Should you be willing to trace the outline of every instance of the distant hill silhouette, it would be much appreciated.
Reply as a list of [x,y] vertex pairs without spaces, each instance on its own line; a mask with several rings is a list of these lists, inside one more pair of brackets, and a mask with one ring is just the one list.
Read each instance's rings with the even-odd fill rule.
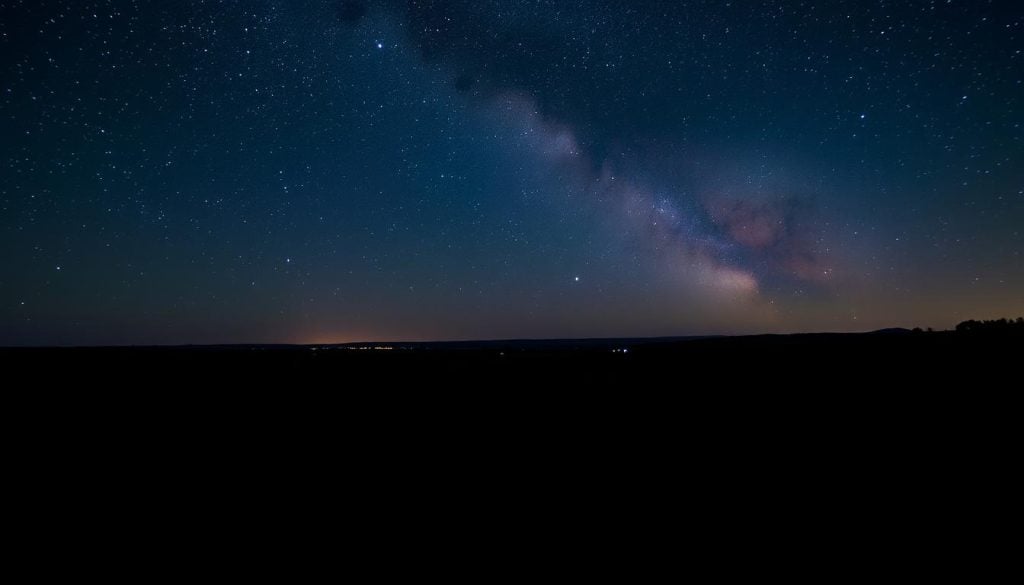
[[891,335],[895,335],[908,334],[912,332],[911,330],[904,328],[884,328],[886,329],[881,329],[871,332],[872,334]]
[[841,387],[869,393],[878,389],[882,378],[906,399],[911,388],[1007,388],[1004,372],[1018,361],[1024,347],[1024,318],[961,322],[955,330],[931,331],[891,328],[868,333],[809,333],[805,334],[695,337],[536,340],[290,345],[246,345],[149,347],[0,348],[0,366],[11,379],[19,377],[76,388],[88,377],[106,383],[171,385],[185,390],[200,380],[225,387],[263,386],[276,378],[276,388],[288,388],[300,381],[312,388],[375,388],[384,383],[422,390],[425,379],[482,388],[513,385],[521,389],[539,389],[538,384],[560,388],[596,388],[610,383],[620,388],[670,389],[682,396],[706,396],[727,386],[746,389],[797,388],[833,393]]

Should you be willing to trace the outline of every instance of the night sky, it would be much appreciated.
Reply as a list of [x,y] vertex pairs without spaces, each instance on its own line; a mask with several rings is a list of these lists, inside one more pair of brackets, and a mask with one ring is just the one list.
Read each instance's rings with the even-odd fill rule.
[[966,318],[1018,317],[1024,310],[1024,10],[1016,0],[758,1],[485,0],[364,2],[315,0],[159,1],[0,1],[0,345],[280,342],[682,335],[801,331],[856,331],[898,326],[947,328]]

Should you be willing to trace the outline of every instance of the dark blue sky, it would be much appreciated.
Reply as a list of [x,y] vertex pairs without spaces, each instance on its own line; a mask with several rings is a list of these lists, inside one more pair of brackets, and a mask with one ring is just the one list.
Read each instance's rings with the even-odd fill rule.
[[1024,314],[1024,30],[1024,11],[1014,2],[658,2],[477,0],[472,2],[202,1],[0,2],[0,344],[311,342],[365,340],[658,335],[949,326],[963,319]]

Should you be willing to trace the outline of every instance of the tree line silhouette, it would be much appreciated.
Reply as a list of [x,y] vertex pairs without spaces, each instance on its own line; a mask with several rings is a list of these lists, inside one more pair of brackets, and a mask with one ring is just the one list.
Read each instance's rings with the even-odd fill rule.
[[1024,336],[1024,317],[1019,317],[1016,319],[1008,319],[1004,318],[996,320],[970,320],[959,323],[956,327],[956,331],[959,333]]

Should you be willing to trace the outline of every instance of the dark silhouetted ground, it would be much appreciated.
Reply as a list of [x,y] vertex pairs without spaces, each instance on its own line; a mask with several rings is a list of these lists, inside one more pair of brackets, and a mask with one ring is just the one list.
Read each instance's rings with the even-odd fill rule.
[[[679,340],[622,340],[389,345],[390,349],[361,349],[357,346],[27,349],[0,349],[6,382],[4,396],[10,497],[32,520],[18,526],[19,542],[73,541],[76,571],[98,562],[88,545],[111,546],[96,530],[123,532],[116,549],[144,566],[163,566],[154,542],[188,543],[222,557],[234,550],[270,555],[336,555],[333,533],[354,541],[345,550],[384,567],[392,560],[394,537],[429,549],[441,531],[468,534],[460,549],[485,560],[498,536],[555,550],[612,548],[623,559],[677,558],[679,537],[686,552],[717,568],[750,563],[757,570],[837,571],[852,565],[855,575],[891,571],[896,556],[917,575],[923,566],[940,567],[944,575],[996,574],[974,559],[1010,554],[1011,541],[995,528],[1017,497],[1015,478],[1022,340],[1018,335],[889,331],[875,334],[766,336]],[[626,570],[590,560],[588,567],[626,577]],[[643,562],[628,575],[658,576]]]
[[20,372],[37,381],[66,379],[146,385],[167,383],[190,384],[284,383],[291,387],[313,382],[322,388],[380,388],[396,383],[412,383],[412,387],[457,385],[483,388],[511,383],[536,385],[617,384],[635,389],[708,392],[723,389],[733,390],[806,388],[837,389],[855,382],[866,392],[891,387],[907,390],[924,383],[956,383],[966,387],[979,383],[1013,386],[1020,378],[1016,371],[1024,340],[1018,328],[1005,331],[912,332],[898,329],[864,334],[815,334],[701,338],[465,342],[448,343],[381,343],[305,346],[224,346],[77,348],[0,348],[0,358],[9,372]]

